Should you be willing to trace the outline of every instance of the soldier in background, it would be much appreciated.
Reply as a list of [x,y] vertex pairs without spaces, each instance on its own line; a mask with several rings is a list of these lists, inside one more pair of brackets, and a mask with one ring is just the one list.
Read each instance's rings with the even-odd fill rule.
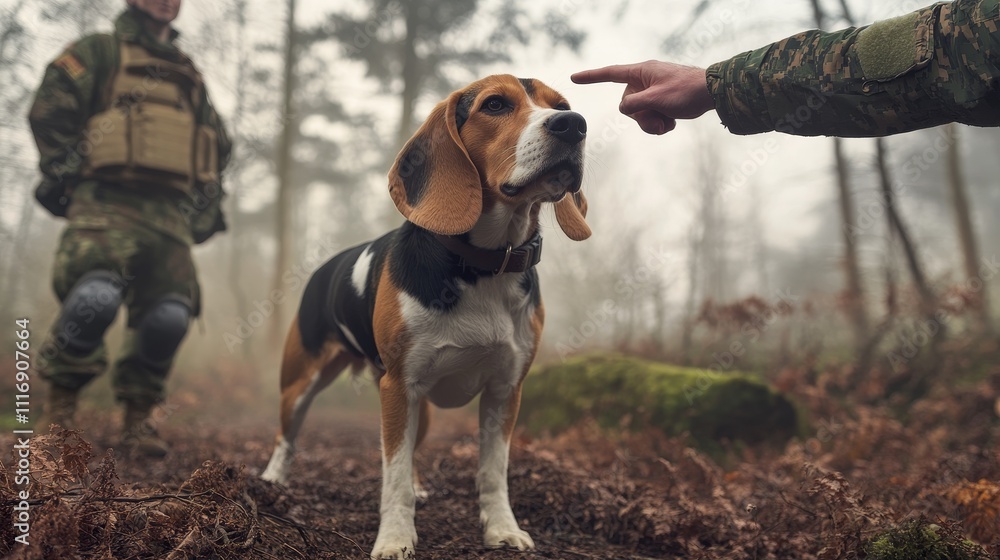
[[199,287],[190,247],[225,229],[221,208],[220,176],[232,148],[221,120],[210,102],[203,79],[189,58],[173,44],[178,34],[170,25],[178,15],[181,0],[127,0],[127,8],[116,21],[114,33],[86,36],[70,46],[48,66],[28,117],[39,150],[42,179],[35,196],[47,210],[68,220],[55,258],[53,286],[63,308],[41,353],[39,372],[50,383],[46,421],[72,427],[79,391],[107,368],[108,360],[103,338],[122,304],[128,307],[126,343],[112,370],[116,398],[126,406],[122,442],[131,453],[162,458],[169,450],[149,419],[153,407],[164,399],[166,377],[191,320],[200,312]]
[[571,78],[578,83],[615,82],[627,84],[620,106],[621,112],[633,118],[647,134],[662,134],[674,129],[677,119],[694,119],[714,108],[730,132],[743,135],[775,130],[802,136],[822,135],[852,137],[884,136],[954,122],[980,126],[1000,126],[1000,0],[960,0],[950,3],[940,3],[906,15],[862,27],[833,32],[807,31],[703,69],[656,61],[576,72]]

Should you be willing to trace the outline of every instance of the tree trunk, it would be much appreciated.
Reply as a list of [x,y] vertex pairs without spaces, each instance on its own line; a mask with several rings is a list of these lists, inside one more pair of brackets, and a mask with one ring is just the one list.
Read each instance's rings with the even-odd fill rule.
[[988,333],[992,327],[990,317],[988,290],[985,284],[979,276],[979,252],[969,207],[966,185],[961,166],[961,155],[959,143],[958,128],[955,124],[948,124],[947,131],[951,140],[946,156],[948,179],[959,236],[966,279],[970,281],[978,279],[982,287],[975,302],[979,328]]
[[844,263],[847,285],[845,296],[848,316],[858,348],[863,348],[868,338],[869,320],[866,312],[855,238],[856,224],[852,195],[850,191],[849,176],[850,170],[843,152],[842,142],[841,138],[833,138],[837,180],[844,246]]
[[[16,124],[5,118],[0,124],[0,184],[7,186],[2,199],[2,207],[14,207],[14,200],[20,200],[17,226],[9,239],[4,239],[0,257],[2,275],[4,286],[0,295],[0,305],[11,314],[17,303],[22,281],[26,275],[19,274],[19,263],[23,263],[24,254],[28,247],[35,200],[32,194],[30,182],[36,173],[21,162],[26,162],[16,132],[28,128],[23,116]],[[5,85],[0,102],[19,116],[26,114],[26,106],[31,96],[30,85],[18,79],[17,62],[25,51],[32,48],[34,36],[20,20],[20,13],[27,3],[22,0],[9,8],[0,27],[0,81]],[[0,233],[7,234],[0,226]]]
[[[844,246],[844,263],[847,285],[845,297],[848,317],[850,321],[858,350],[862,350],[868,342],[869,322],[865,307],[864,298],[854,234],[856,230],[856,223],[849,179],[849,167],[843,153],[842,140],[834,137],[834,153],[837,177],[837,185],[839,198]],[[819,0],[810,0],[818,30],[824,28],[825,15]]]
[[420,8],[419,2],[411,2],[406,5],[406,30],[402,47],[403,51],[402,55],[403,65],[402,69],[403,87],[401,94],[401,113],[396,142],[396,153],[401,149],[411,135],[414,129],[414,116],[416,102],[419,96],[421,86],[419,60],[416,50],[416,40],[419,33],[419,21],[418,12]]
[[704,288],[703,296],[719,303],[727,300],[727,292],[725,282],[728,278],[726,251],[726,223],[724,210],[719,194],[719,178],[718,174],[719,164],[717,156],[713,150],[707,149],[702,157],[699,181],[701,190],[701,201],[700,218],[702,226],[701,237],[701,271]]
[[701,257],[701,234],[698,230],[697,225],[693,225],[689,234],[688,277],[688,286],[685,304],[685,315],[682,336],[682,352],[684,364],[688,365],[692,362],[693,342],[693,333],[696,322],[695,309],[698,291],[698,273]]
[[753,264],[757,278],[758,292],[762,294],[771,294],[770,281],[768,271],[768,252],[764,232],[761,208],[760,191],[759,187],[755,184],[751,186],[750,221],[750,235],[753,246]]
[[936,309],[936,298],[927,281],[920,262],[918,253],[898,210],[892,190],[891,174],[888,168],[888,156],[884,140],[876,138],[877,158],[877,164],[880,180],[880,188],[890,228],[896,235],[904,251],[908,269],[921,299],[921,313],[932,318]]
[[[928,283],[919,259],[919,255],[898,210],[892,189],[892,180],[888,165],[888,153],[883,139],[876,139],[876,156],[881,196],[886,215],[888,235],[887,244],[888,253],[886,274],[887,294],[886,300],[887,310],[886,316],[868,337],[867,342],[859,348],[855,367],[849,378],[849,385],[857,385],[868,372],[875,358],[878,345],[894,323],[897,306],[896,282],[893,268],[894,262],[892,256],[895,240],[898,240],[903,249],[908,270],[919,295],[920,301],[920,313],[926,320],[938,325],[938,331],[932,336],[927,351],[931,353],[927,364],[937,364],[937,347],[944,336],[945,326],[935,319],[937,308],[937,298]],[[923,379],[925,372],[914,376],[915,380]],[[920,386],[919,380],[913,387]]]
[[656,356],[661,358],[666,355],[665,348],[667,320],[669,311],[668,306],[668,287],[662,279],[658,279],[654,285],[653,289],[654,305],[654,323],[652,327],[651,337],[653,341]]
[[[229,268],[229,280],[238,316],[242,318],[248,317],[250,310],[249,300],[243,283],[243,257],[249,249],[245,248],[242,218],[238,202],[238,196],[244,185],[239,174],[242,162],[227,173],[231,187],[230,196],[231,203],[229,215],[230,240],[231,246]],[[247,104],[248,75],[246,71],[250,64],[248,52],[246,47],[247,0],[236,0],[235,5],[235,16],[237,27],[237,51],[239,55],[236,83],[236,106],[230,121],[230,129],[234,138],[239,138],[242,131],[242,126]],[[253,344],[241,344],[244,358],[251,363]]]
[[[276,223],[277,251],[272,290],[282,291],[282,276],[291,268],[293,252],[292,228],[295,198],[291,182],[292,148],[297,131],[297,120],[294,115],[294,104],[296,53],[296,27],[295,22],[296,0],[288,0],[284,57],[282,116],[282,129],[277,152],[277,167],[278,193],[276,205]],[[271,322],[271,341],[280,341],[282,330],[284,326],[284,307],[276,305]]]
[[5,286],[1,300],[5,310],[14,309],[19,299],[20,288],[27,275],[19,274],[18,263],[23,263],[24,253],[31,244],[31,226],[35,214],[34,209],[35,200],[31,195],[25,195],[23,199],[18,228],[11,244],[12,250],[10,256],[10,260],[5,267]]

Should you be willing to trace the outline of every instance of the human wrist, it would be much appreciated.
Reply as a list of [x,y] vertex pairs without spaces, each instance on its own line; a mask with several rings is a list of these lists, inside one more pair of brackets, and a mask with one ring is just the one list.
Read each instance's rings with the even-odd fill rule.
[[693,100],[695,110],[698,116],[715,109],[715,100],[712,94],[707,70],[703,68],[692,68],[691,85],[691,93]]

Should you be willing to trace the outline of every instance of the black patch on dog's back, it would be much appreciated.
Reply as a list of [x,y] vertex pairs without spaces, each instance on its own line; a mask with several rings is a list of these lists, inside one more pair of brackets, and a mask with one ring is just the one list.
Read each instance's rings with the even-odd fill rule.
[[318,355],[330,332],[330,327],[327,323],[324,312],[330,281],[338,265],[338,255],[317,269],[309,279],[302,297],[298,314],[298,322],[302,345],[305,350],[311,354]]
[[431,233],[407,222],[397,230],[395,242],[391,250],[389,270],[393,282],[409,295],[413,297],[425,307],[447,312],[459,302],[460,294],[458,279],[473,286],[480,275],[472,268],[463,268],[459,263],[459,257],[451,253],[433,237]]
[[[374,307],[374,297],[390,233],[377,240],[350,248],[336,255],[315,271],[307,284],[299,309],[299,325],[304,349],[315,355],[320,353],[323,345],[330,336],[335,335],[353,354],[374,360],[377,356],[371,324]],[[358,295],[352,283],[352,274],[357,258],[368,249],[373,255],[365,282],[365,292],[363,297]],[[338,322],[350,330],[359,348],[338,328]]]
[[[380,364],[374,336],[373,319],[375,297],[381,271],[392,234],[389,233],[370,243],[347,250],[342,255],[346,258],[347,266],[339,269],[332,279],[329,288],[330,299],[326,306],[331,330],[336,333],[345,346],[351,349],[354,354],[364,357],[376,364]],[[354,268],[359,257],[368,251],[372,256],[364,283],[365,288],[363,295],[358,295],[352,279]],[[340,326],[349,331],[351,336],[347,335]]]

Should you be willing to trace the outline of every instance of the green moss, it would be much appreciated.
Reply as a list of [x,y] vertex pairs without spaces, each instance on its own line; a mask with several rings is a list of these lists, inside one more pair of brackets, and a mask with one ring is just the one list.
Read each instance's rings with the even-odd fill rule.
[[524,387],[521,412],[523,423],[530,431],[561,431],[585,417],[591,417],[604,428],[656,426],[672,436],[689,433],[698,447],[715,452],[722,440],[756,443],[766,441],[783,442],[794,435],[798,428],[796,411],[791,402],[758,379],[742,373],[722,373],[615,356],[590,356],[538,368],[529,375]]
[[922,520],[914,520],[903,525],[883,532],[871,540],[865,547],[868,560],[988,560],[988,555],[981,547],[970,541],[957,539],[947,535],[942,537],[939,533],[939,527]]

